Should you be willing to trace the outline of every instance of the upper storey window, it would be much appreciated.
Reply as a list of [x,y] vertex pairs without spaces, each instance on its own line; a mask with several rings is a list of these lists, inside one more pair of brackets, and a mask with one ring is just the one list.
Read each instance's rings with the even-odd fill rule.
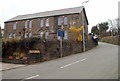
[[17,26],[17,25],[16,21],[13,25],[13,30],[16,30]]
[[32,20],[27,20],[25,23],[25,28],[32,28]]

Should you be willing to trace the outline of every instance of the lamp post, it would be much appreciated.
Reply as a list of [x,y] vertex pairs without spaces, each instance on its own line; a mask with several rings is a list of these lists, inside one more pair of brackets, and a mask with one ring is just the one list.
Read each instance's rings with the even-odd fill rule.
[[[85,52],[85,34],[84,36],[85,32],[85,28],[84,27],[83,29],[83,33],[82,31],[83,35],[83,52]],[[82,25],[85,27],[84,24],[85,26],[84,20],[84,16],[83,18],[84,15],[82,10]],[[84,8],[84,3],[86,3],[90,1],[88,0],[83,2],[82,1],[83,10]]]

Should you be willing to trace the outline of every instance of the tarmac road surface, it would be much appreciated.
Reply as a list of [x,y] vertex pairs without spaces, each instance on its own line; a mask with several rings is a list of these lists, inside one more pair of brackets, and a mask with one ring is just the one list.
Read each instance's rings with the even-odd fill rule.
[[24,67],[19,68],[5,71],[2,72],[2,78],[5,79],[22,79],[21,81],[32,79],[118,79],[118,47],[119,46],[110,44],[104,43],[99,43],[99,47],[98,45],[95,49],[94,47],[93,49],[83,53],[74,54],[69,56],[53,60],[44,62],[42,63],[38,63],[33,65],[29,65]]

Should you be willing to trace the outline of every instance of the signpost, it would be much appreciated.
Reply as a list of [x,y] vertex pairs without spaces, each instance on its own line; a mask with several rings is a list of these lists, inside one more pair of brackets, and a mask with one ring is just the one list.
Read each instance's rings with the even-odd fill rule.
[[58,36],[60,36],[60,57],[62,57],[62,44],[63,38],[65,35],[64,31],[63,30],[59,30],[58,32]]
[[63,30],[59,30],[58,32],[58,36],[63,37],[64,37],[64,31]]

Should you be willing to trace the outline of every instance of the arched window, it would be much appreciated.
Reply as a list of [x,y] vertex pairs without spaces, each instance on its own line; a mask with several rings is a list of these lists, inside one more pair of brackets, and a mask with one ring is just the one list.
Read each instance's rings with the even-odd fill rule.
[[12,33],[10,33],[9,36],[9,38],[12,38]]
[[13,32],[13,38],[17,37],[16,36],[15,32],[14,34]]
[[29,37],[32,37],[32,32],[29,32]]
[[40,37],[42,38],[44,33],[42,30],[40,33]]
[[45,34],[45,39],[47,39],[49,35],[49,34],[48,30]]

